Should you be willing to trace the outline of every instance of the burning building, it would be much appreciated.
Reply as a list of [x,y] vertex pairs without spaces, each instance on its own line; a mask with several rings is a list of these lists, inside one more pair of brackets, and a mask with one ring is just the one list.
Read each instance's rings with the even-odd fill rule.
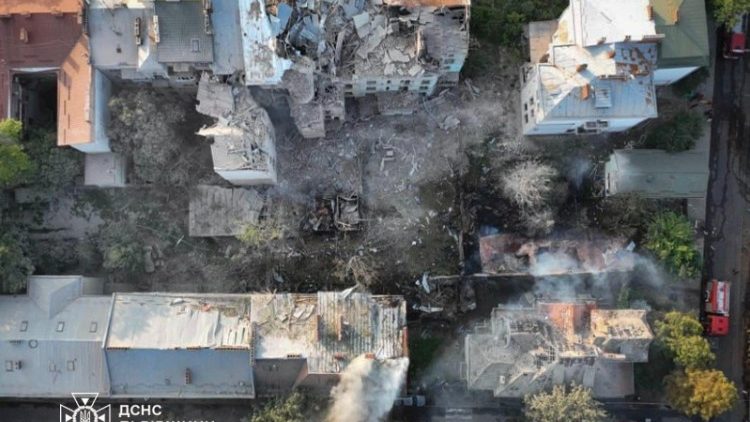
[[634,393],[633,362],[648,362],[648,349],[654,336],[646,320],[646,310],[598,310],[594,301],[578,301],[569,303],[538,302],[532,307],[500,306],[493,309],[490,320],[465,337],[465,376],[469,389],[493,391],[495,397],[508,398],[520,398],[558,385],[575,383],[591,389],[596,398],[618,398],[630,395]]
[[355,358],[362,355],[383,361],[408,357],[405,300],[399,296],[381,296],[352,292],[320,292],[315,294],[207,294],[153,293],[119,293],[109,296],[101,295],[101,285],[97,280],[78,276],[34,276],[29,279],[28,295],[0,297],[0,317],[4,322],[0,328],[0,355],[7,365],[0,381],[0,397],[63,397],[74,391],[86,391],[117,398],[249,398],[284,393],[299,385],[324,394],[338,382],[340,375]]
[[607,272],[620,272],[633,271],[635,264],[635,257],[625,239],[617,238],[589,237],[578,239],[567,237],[537,240],[521,237],[511,234],[498,234],[480,237],[480,255],[483,272],[488,274],[507,275],[525,275],[542,276],[572,274],[591,274]]

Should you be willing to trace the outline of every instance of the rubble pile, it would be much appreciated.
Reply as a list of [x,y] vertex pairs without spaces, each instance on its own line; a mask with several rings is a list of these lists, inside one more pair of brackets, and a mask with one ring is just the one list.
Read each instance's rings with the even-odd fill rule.
[[[274,183],[276,179],[275,160],[275,135],[274,128],[266,110],[256,103],[247,88],[236,87],[210,79],[205,73],[199,84],[197,111],[218,119],[213,126],[201,129],[197,134],[208,137],[213,137],[214,141],[211,147],[215,171],[235,184],[251,184]],[[249,174],[235,173],[249,170],[257,173]]]
[[[465,1],[419,2],[400,3],[393,0],[310,0],[292,3],[270,0],[265,3],[263,11],[252,17],[258,35],[263,41],[254,47],[256,61],[263,58],[271,47],[275,52],[277,68],[263,73],[272,77],[264,83],[274,82],[273,76],[282,73],[280,86],[288,90],[292,117],[305,138],[324,137],[327,124],[344,121],[344,96],[361,96],[383,92],[411,92],[427,95],[432,93],[440,77],[451,74],[445,81],[454,82],[468,51],[468,35],[466,19],[469,3]],[[263,4],[258,0],[252,6]]]

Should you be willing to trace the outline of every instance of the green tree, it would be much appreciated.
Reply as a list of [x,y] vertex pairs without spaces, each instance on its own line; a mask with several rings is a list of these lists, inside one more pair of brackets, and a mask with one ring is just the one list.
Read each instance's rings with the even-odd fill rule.
[[704,128],[704,121],[702,116],[696,112],[688,111],[683,111],[678,113],[671,119],[656,126],[647,134],[644,145],[647,148],[662,149],[668,152],[679,152],[688,150],[694,147],[696,140],[702,135]]
[[37,188],[52,191],[56,191],[67,186],[74,184],[76,179],[83,173],[83,154],[71,148],[61,148],[57,146],[57,137],[55,132],[44,129],[35,129],[28,130],[27,138],[24,144],[26,151],[34,166],[33,172],[30,176],[28,182]]
[[17,293],[24,289],[26,285],[27,277],[33,272],[34,268],[32,261],[27,257],[28,245],[26,233],[20,229],[13,227],[5,226],[0,228],[0,289],[2,293]]
[[709,342],[703,337],[699,336],[690,336],[679,339],[672,347],[675,363],[680,366],[687,368],[705,368],[711,365],[715,360],[715,354],[711,351]]
[[703,328],[697,318],[692,315],[675,311],[671,311],[665,315],[664,319],[655,322],[657,339],[667,350],[674,360],[676,364],[682,367],[691,369],[706,368],[714,362],[715,356],[711,350],[708,341],[702,336]]
[[9,144],[17,143],[21,140],[22,132],[22,124],[19,120],[13,119],[6,119],[1,121],[0,122],[0,143],[11,143]]
[[28,156],[20,145],[14,144],[0,144],[0,188],[6,188],[13,187],[21,183],[30,173],[33,167],[32,163]]
[[570,421],[587,422],[598,422],[606,420],[607,416],[600,403],[593,399],[590,390],[579,385],[575,385],[568,389],[561,385],[557,385],[549,392],[541,392],[524,398],[524,414],[531,422],[566,422]]
[[687,218],[673,212],[664,212],[656,216],[649,224],[645,239],[645,247],[650,251],[673,273],[681,277],[692,277],[698,275],[700,268],[700,257],[693,244],[693,230]]
[[284,399],[276,399],[269,402],[259,411],[255,412],[251,415],[250,422],[304,422],[306,419],[304,415],[305,400],[302,394],[296,392]]
[[113,271],[122,271],[130,273],[140,272],[144,270],[145,252],[137,231],[133,224],[127,221],[120,221],[107,224],[102,227],[98,235],[97,244],[103,259],[102,265],[106,270]]
[[713,0],[712,4],[714,11],[714,16],[718,24],[724,24],[729,28],[735,25],[737,17],[742,13],[750,11],[750,0]]
[[665,380],[667,400],[672,406],[690,416],[700,416],[705,422],[731,409],[737,399],[737,390],[733,383],[725,377],[724,373],[718,370],[708,370],[688,369],[684,371],[675,371]]

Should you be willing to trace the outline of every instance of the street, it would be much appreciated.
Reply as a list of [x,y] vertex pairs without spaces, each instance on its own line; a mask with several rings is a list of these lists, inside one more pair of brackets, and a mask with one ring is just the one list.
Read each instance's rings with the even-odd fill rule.
[[[750,197],[748,164],[750,160],[750,143],[747,138],[746,117],[750,111],[750,86],[745,85],[745,78],[748,73],[748,60],[744,58],[737,60],[729,60],[722,57],[722,37],[717,35],[715,78],[711,135],[710,173],[707,202],[704,279],[716,278],[732,282],[730,311],[731,321],[729,336],[717,338],[717,365],[735,384],[741,393],[743,389],[743,351],[745,347],[744,324],[747,283],[749,277],[747,246],[750,239]],[[732,410],[718,419],[725,421],[741,421],[746,419],[747,402],[740,399]]]

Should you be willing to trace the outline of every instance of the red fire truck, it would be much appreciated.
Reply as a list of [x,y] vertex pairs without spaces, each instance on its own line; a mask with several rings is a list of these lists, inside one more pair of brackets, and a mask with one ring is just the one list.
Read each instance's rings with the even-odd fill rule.
[[741,56],[750,51],[746,46],[746,42],[745,21],[747,14],[742,14],[737,17],[737,21],[733,28],[732,28],[725,34],[724,49],[723,56],[727,59],[739,59]]
[[705,310],[705,317],[704,322],[706,335],[711,336],[724,336],[728,334],[729,330],[730,291],[730,283],[726,281],[720,281],[716,279],[712,279],[707,285],[704,312]]

